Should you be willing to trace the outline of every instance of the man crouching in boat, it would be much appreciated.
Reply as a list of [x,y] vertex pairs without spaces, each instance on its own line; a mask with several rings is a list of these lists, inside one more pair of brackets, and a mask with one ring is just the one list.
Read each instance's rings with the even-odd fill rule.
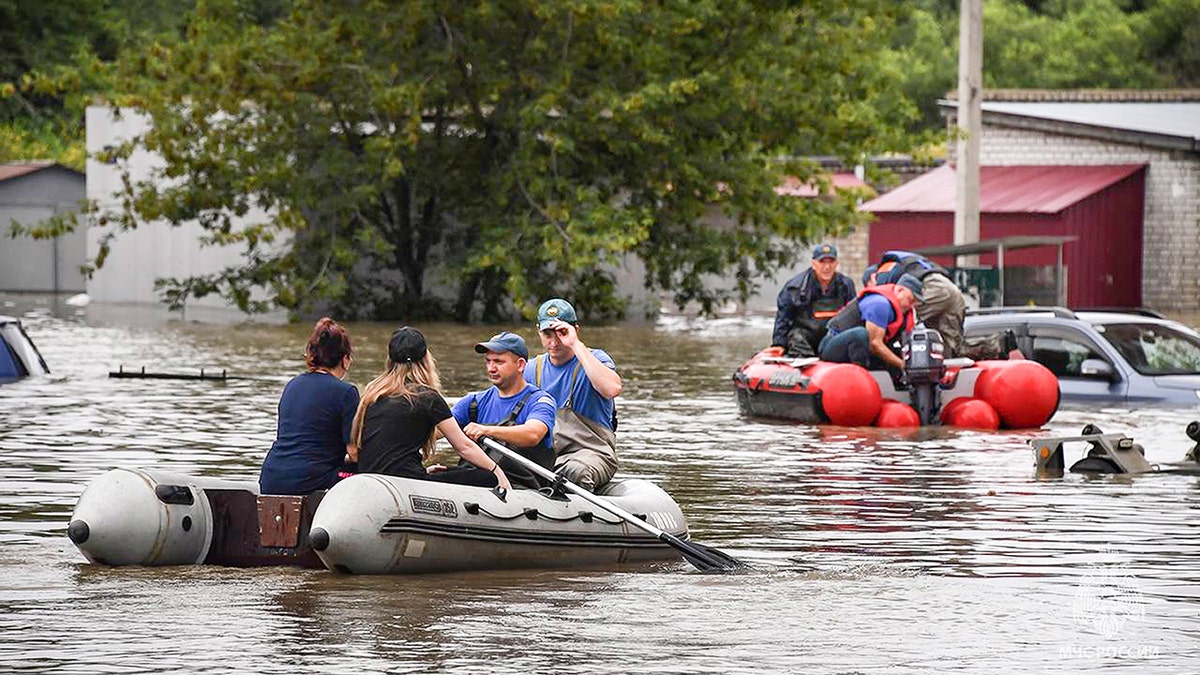
[[618,466],[616,447],[616,419],[613,399],[621,393],[623,384],[612,358],[601,349],[590,349],[579,339],[577,316],[572,304],[556,297],[543,303],[539,309],[537,326],[544,352],[526,365],[523,378],[553,395],[557,405],[553,444],[557,456],[555,470],[567,479],[593,491],[610,481]]
[[857,297],[827,323],[828,331],[819,348],[820,358],[826,361],[855,363],[869,369],[879,369],[886,367],[903,370],[904,362],[888,345],[914,327],[913,305],[922,300],[922,282],[911,275],[905,274],[893,284],[876,285],[863,289]]
[[[488,379],[493,385],[487,390],[470,393],[462,397],[452,409],[452,414],[468,437],[477,441],[485,436],[509,446],[525,457],[549,470],[554,471],[555,456],[552,446],[556,404],[552,396],[526,381],[523,376],[528,357],[528,350],[524,339],[512,332],[502,332],[474,346],[476,353],[484,354]],[[527,468],[498,454],[488,453],[501,467],[515,486],[535,489],[541,486],[538,478]],[[482,471],[468,464],[462,464],[439,474],[432,474],[432,480],[441,480],[461,471]]]

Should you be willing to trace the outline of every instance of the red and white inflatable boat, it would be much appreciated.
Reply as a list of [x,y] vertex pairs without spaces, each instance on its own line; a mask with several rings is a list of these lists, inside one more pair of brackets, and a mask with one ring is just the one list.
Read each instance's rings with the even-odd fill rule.
[[[850,426],[911,427],[932,424],[981,429],[1017,429],[1042,427],[1057,410],[1059,399],[1058,379],[1043,365],[1031,360],[987,360],[954,359],[943,361],[937,353],[932,367],[906,369],[907,383],[897,383],[889,371],[870,371],[855,364],[823,362],[813,358],[796,359],[773,355],[764,349],[738,368],[733,377],[740,409],[744,415],[800,421],[804,423]],[[934,348],[940,352],[940,336]]]

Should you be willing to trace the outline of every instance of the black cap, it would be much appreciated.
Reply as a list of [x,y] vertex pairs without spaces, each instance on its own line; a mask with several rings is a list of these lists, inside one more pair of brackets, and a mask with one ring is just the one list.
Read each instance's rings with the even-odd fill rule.
[[427,346],[424,336],[414,328],[406,326],[396,330],[392,335],[389,344],[389,358],[396,363],[414,362],[423,359],[427,352]]

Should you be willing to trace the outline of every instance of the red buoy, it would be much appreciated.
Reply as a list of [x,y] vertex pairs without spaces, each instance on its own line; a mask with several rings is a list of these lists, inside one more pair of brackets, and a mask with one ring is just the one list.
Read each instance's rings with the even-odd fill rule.
[[905,428],[921,426],[920,417],[916,410],[907,404],[891,399],[884,399],[879,413],[874,422],[874,426],[885,428]]
[[995,410],[1005,428],[1019,429],[1040,427],[1050,419],[1057,409],[1059,398],[1058,379],[1044,366],[1032,360],[977,361],[976,366],[982,369],[975,386],[975,396],[989,403]]
[[943,424],[947,424],[946,420],[948,416],[952,415],[954,410],[959,406],[969,400],[974,400],[970,397],[960,396],[949,401],[942,407],[939,413],[940,420]]
[[805,369],[804,373],[811,378],[811,384],[821,391],[821,402],[824,413],[833,424],[845,426],[869,426],[878,415],[882,404],[882,397],[878,384],[867,370],[856,364],[819,362]]
[[989,430],[997,430],[1000,426],[1000,417],[995,409],[986,401],[977,398],[962,397],[955,399],[942,410],[941,419],[943,425],[965,428]]

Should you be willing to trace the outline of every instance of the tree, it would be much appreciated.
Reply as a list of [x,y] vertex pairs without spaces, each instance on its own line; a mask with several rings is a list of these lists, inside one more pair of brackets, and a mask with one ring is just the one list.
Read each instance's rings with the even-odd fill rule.
[[[773,192],[786,171],[814,181],[826,178],[816,164],[779,158],[824,154],[858,161],[876,151],[903,149],[914,108],[896,89],[900,76],[875,47],[888,35],[891,2],[824,0],[795,7],[771,1],[483,0],[474,3],[301,0],[275,23],[255,23],[234,0],[199,1],[181,42],[161,42],[112,66],[112,103],[148,114],[154,129],[111,153],[119,161],[141,146],[162,156],[165,165],[153,180],[128,184],[121,211],[95,216],[112,233],[152,221],[202,223],[209,241],[244,245],[246,264],[206,277],[162,281],[171,302],[218,292],[249,311],[277,305],[298,311],[323,301],[348,316],[392,317],[437,314],[492,318],[527,312],[548,294],[572,296],[593,315],[622,311],[613,289],[612,266],[631,254],[646,263],[649,285],[709,308],[732,293],[748,293],[762,275],[795,263],[801,242],[863,222],[852,199],[810,200],[780,198]],[[437,302],[428,291],[430,274],[446,275],[460,290],[452,303]],[[703,282],[710,275],[733,278],[734,289],[712,289]],[[716,208],[730,218],[727,224],[708,224],[701,217]],[[257,207],[270,215],[238,226]]]

